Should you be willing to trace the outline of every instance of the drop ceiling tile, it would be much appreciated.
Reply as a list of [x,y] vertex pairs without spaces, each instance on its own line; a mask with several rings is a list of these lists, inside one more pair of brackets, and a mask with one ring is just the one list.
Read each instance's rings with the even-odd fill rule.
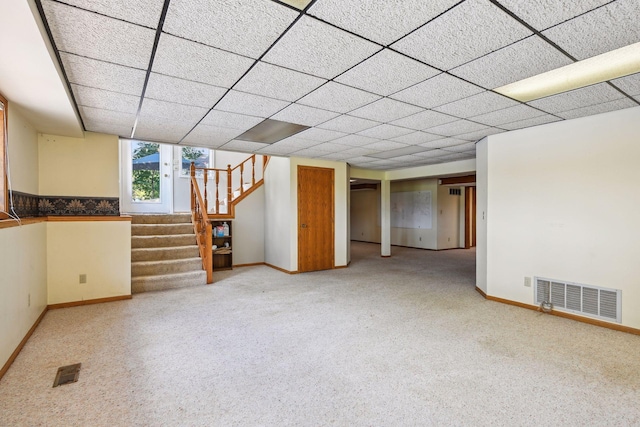
[[427,151],[427,148],[420,146],[405,146],[397,149],[387,150],[382,152],[369,155],[369,157],[373,157],[383,159],[387,159],[402,156],[413,154],[421,152]]
[[264,57],[264,61],[328,79],[334,77],[373,54],[380,49],[377,45],[358,37],[304,15],[274,46]]
[[532,36],[466,64],[451,70],[451,73],[488,89],[492,89],[570,64],[572,61],[539,37]]
[[446,151],[439,149],[434,148],[424,152],[416,153],[415,156],[427,159],[428,158],[435,158],[447,155],[451,153]]
[[119,125],[111,123],[107,123],[85,120],[84,124],[87,131],[99,133],[103,133],[120,136],[128,139],[131,135],[132,127],[128,126]]
[[193,144],[199,146],[204,146],[213,148],[217,148],[232,140],[243,132],[243,131],[237,129],[233,129],[216,126],[210,126],[200,123],[183,139],[182,143],[187,144]]
[[385,123],[423,111],[421,108],[391,99],[387,98],[383,98],[379,100],[353,111],[349,113],[350,115]]
[[313,149],[328,152],[338,152],[343,151],[348,149],[348,147],[340,144],[338,144],[327,142],[329,143],[322,143],[315,145],[312,146]]
[[500,127],[509,130],[514,130],[531,127],[535,126],[554,122],[563,120],[560,118],[552,115],[546,114],[544,115],[529,119],[519,121],[511,122],[507,124],[500,125]]
[[616,100],[602,103],[580,108],[570,110],[557,113],[557,115],[565,119],[571,119],[593,115],[618,110],[635,107],[639,105],[628,98],[623,98]]
[[237,1],[229,0],[172,0],[165,21],[163,30],[174,35],[199,42],[241,55],[257,58],[266,51],[297,17],[298,13],[288,8],[268,0]]
[[253,152],[255,152],[261,149],[268,147],[270,144],[238,140],[233,140],[220,147],[220,149],[227,151]]
[[260,123],[264,120],[263,118],[233,113],[217,110],[211,110],[201,123],[206,125],[223,127],[241,130],[241,131],[245,131]]
[[392,45],[393,48],[443,70],[447,70],[477,58],[528,36],[533,33],[487,0],[467,0],[400,41]]
[[341,152],[341,154],[343,154],[351,157],[364,156],[378,152],[378,150],[371,149],[363,147],[353,147]]
[[388,45],[446,10],[455,4],[458,0],[444,0],[409,2],[402,0],[372,1],[366,0],[324,0],[316,3],[309,9],[309,13],[326,21],[384,45]]
[[160,39],[153,66],[153,71],[159,73],[217,86],[229,88],[250,68],[254,61],[248,58],[200,44],[182,39],[163,33]]
[[520,0],[501,0],[501,3],[516,15],[538,30],[543,30],[596,8],[611,1],[612,0],[581,0],[575,1],[539,0],[535,2],[524,2]]
[[412,132],[412,130],[406,128],[395,126],[388,124],[384,124],[359,132],[360,135],[368,136],[370,137],[382,139],[393,139]]
[[97,122],[106,124],[110,124],[132,128],[136,119],[136,115],[131,113],[126,113],[83,106],[79,106],[79,111],[84,121]]
[[139,96],[141,95],[146,74],[144,71],[70,54],[62,52],[60,54],[63,65],[70,83],[74,83],[79,85]]
[[153,99],[188,105],[210,108],[226,93],[227,89],[202,83],[182,79],[155,73],[151,73],[144,97]]
[[507,123],[533,118],[539,116],[545,115],[545,113],[541,111],[524,104],[520,104],[518,105],[498,110],[492,112],[471,117],[470,119],[475,122],[482,123],[489,126],[498,126]]
[[354,133],[379,125],[380,122],[373,121],[351,116],[347,115],[341,115],[317,126],[324,129],[325,129],[349,133]]
[[261,117],[266,118],[271,116],[289,105],[289,102],[236,91],[231,89],[216,106],[216,109],[224,111]]
[[353,147],[358,147],[371,144],[380,140],[360,135],[352,134],[354,135],[348,135],[344,137],[333,140],[332,142],[341,144]]
[[336,78],[338,82],[369,91],[381,95],[386,96],[434,76],[440,72],[415,60],[388,49],[385,49]]
[[150,117],[164,119],[176,124],[183,124],[191,128],[207,114],[208,110],[205,108],[173,103],[146,98],[143,102],[140,112],[140,117]]
[[53,37],[58,50],[117,64],[143,69],[148,67],[151,52],[155,37],[154,30],[97,14],[74,7],[51,1],[44,1],[43,8]]
[[442,139],[442,136],[438,135],[431,134],[420,131],[409,134],[393,138],[391,138],[395,141],[400,142],[407,144],[414,145],[418,145],[433,140]]
[[[357,166],[367,164],[375,160],[376,159],[364,156],[356,156],[354,157],[349,157],[345,158],[345,161],[353,166]],[[339,154],[343,154],[346,152],[343,152]]]
[[340,113],[346,113],[360,107],[380,99],[380,96],[344,85],[333,82],[328,83],[320,87],[299,100],[298,103],[310,106]]
[[129,22],[153,28],[157,28],[164,1],[165,0],[136,0],[135,2],[130,0],[110,0],[106,1],[86,0],[65,0],[65,3],[71,5]]
[[475,158],[475,152],[467,152],[463,153],[451,153],[445,156],[439,157],[440,160],[443,160],[448,162],[450,161],[454,161],[470,159]]
[[614,85],[622,90],[629,95],[635,97],[640,96],[640,72],[632,75],[612,80],[611,81]]
[[549,29],[542,33],[579,60],[584,59],[635,43],[640,40],[640,2],[636,0],[617,0],[607,5]]
[[412,167],[422,163],[425,159],[414,154],[412,155],[404,155],[391,158],[396,164],[401,166],[408,167]]
[[423,147],[433,149],[438,148],[444,148],[467,143],[470,142],[465,140],[454,138],[444,138],[442,139],[428,142],[420,145]]
[[420,130],[454,121],[459,118],[454,117],[431,110],[425,110],[425,111],[393,121],[391,124],[416,130]]
[[138,121],[136,129],[133,138],[151,141],[174,143],[178,143],[192,128],[194,124],[168,121],[164,118],[148,116],[143,117],[141,116]]
[[324,159],[336,161],[343,161],[349,157],[345,155],[344,156],[343,152],[337,152],[333,153],[327,154],[321,157]]
[[272,119],[309,126],[316,126],[325,122],[338,116],[338,113],[336,113],[324,110],[293,103],[273,116]]
[[474,142],[479,140],[487,136],[502,133],[504,132],[504,130],[495,128],[489,128],[481,130],[457,135],[456,134],[456,138]]
[[527,103],[532,106],[551,113],[556,113],[573,109],[590,106],[611,101],[622,98],[624,96],[606,83],[602,83],[590,86],[559,94],[536,100]]
[[392,141],[379,141],[363,146],[362,148],[378,151],[383,151],[394,150],[407,147],[407,144],[400,143]]
[[518,102],[504,96],[488,91],[487,91],[456,101],[435,108],[436,111],[463,118],[467,118],[473,116],[494,111],[500,109],[519,105]]
[[326,80],[313,76],[262,62],[258,62],[240,81],[234,88],[241,91],[292,102],[297,100],[326,82]]
[[483,89],[466,82],[453,76],[445,74],[440,74],[430,79],[392,95],[391,98],[428,108],[432,108],[461,99],[465,98],[483,91]]
[[325,142],[333,140],[348,135],[344,132],[340,132],[324,129],[319,128],[311,128],[296,134],[297,137],[308,140],[321,142]]
[[466,133],[484,130],[490,128],[486,126],[466,120],[458,120],[458,121],[445,124],[433,127],[426,130],[430,133],[446,136],[454,136]]
[[283,156],[287,156],[292,153],[301,149],[296,147],[290,146],[279,146],[277,142],[276,144],[271,144],[255,152],[257,153],[270,155]]
[[71,84],[72,88],[77,104],[90,107],[127,113],[136,114],[140,100],[138,96],[129,95],[105,90]]
[[463,152],[474,151],[475,153],[476,147],[476,143],[474,142],[469,142],[467,143],[461,144],[442,148],[443,151],[452,152]]
[[317,158],[322,157],[328,153],[325,151],[314,149],[313,147],[311,148],[303,149],[295,152],[290,155],[293,156],[298,157],[313,158]]

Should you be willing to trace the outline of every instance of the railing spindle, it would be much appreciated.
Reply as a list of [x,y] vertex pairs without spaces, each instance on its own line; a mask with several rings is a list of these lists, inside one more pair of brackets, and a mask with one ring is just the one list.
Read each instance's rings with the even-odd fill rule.
[[244,172],[244,162],[240,164],[240,194],[241,196],[244,192],[244,186],[243,182],[244,180],[243,176]]
[[218,214],[220,213],[220,209],[219,190],[219,170],[216,170],[215,172],[215,176],[216,196],[216,214]]
[[251,156],[252,166],[252,186],[256,185],[255,184],[255,167],[256,159],[255,154]]
[[227,205],[229,206],[232,200],[232,172],[231,165],[228,165],[227,172]]

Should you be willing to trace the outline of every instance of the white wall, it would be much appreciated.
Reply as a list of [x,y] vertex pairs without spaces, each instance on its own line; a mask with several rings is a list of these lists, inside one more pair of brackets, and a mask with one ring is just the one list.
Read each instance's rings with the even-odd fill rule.
[[[524,287],[524,277],[539,276],[596,286],[622,290],[622,324],[640,329],[640,264],[640,226],[637,209],[640,205],[640,192],[638,188],[638,160],[640,156],[640,106],[632,109],[550,124],[488,137],[488,153],[478,156],[478,161],[486,162],[486,170],[477,169],[486,183],[486,194],[479,195],[478,230],[486,227],[487,294],[529,304],[533,304],[533,287]],[[481,222],[481,200],[486,197],[487,222]]]
[[450,187],[438,185],[438,194],[436,210],[434,213],[438,218],[437,225],[437,250],[459,248],[460,232],[460,202],[461,196],[455,195],[450,195]]
[[432,228],[428,229],[391,228],[391,245],[405,246],[428,249],[438,249],[438,233],[437,233],[439,217],[437,214],[438,204],[438,186],[437,179],[433,178],[429,179],[424,179],[404,181],[395,181],[391,183],[391,193],[402,192],[431,191]]
[[476,161],[477,165],[476,180],[476,286],[487,294],[488,260],[487,244],[489,228],[486,218],[487,213],[489,168],[488,169],[489,159],[489,150],[487,138],[484,138],[476,144]]
[[236,205],[235,210],[235,218],[232,223],[233,255],[233,264],[237,265],[258,263],[265,262],[265,186],[263,185],[254,191]]
[[289,271],[294,271],[291,262],[292,239],[291,196],[291,162],[289,158],[274,157],[270,159],[265,174],[265,183],[264,187],[265,197],[264,238],[264,254],[265,262],[276,267]]

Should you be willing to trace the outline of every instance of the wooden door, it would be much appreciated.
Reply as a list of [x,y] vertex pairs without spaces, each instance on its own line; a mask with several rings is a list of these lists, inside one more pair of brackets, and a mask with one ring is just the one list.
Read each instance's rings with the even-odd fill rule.
[[298,272],[304,272],[329,269],[334,268],[334,170],[325,168],[298,166]]
[[476,187],[470,186],[465,188],[465,248],[476,247]]

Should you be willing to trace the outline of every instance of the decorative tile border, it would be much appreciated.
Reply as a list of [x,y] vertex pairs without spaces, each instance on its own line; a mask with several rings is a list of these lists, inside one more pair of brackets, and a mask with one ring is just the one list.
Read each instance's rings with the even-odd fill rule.
[[13,198],[16,214],[21,217],[52,216],[120,216],[119,198],[91,197],[46,196],[40,196],[14,191]]

